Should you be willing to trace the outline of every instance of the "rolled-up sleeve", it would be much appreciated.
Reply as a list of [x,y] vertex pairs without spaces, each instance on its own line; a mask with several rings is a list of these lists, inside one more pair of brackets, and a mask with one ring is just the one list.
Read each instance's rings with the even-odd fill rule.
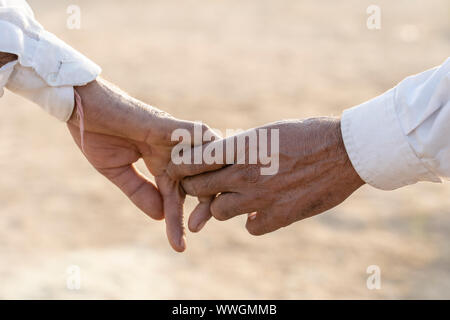
[[440,66],[407,78],[385,93],[367,102],[344,111],[341,121],[341,126],[344,143],[350,159],[355,169],[363,180],[369,184],[379,189],[390,190],[421,181],[439,182],[450,177],[450,57]]
[[32,10],[25,1],[17,0],[0,0],[0,52],[6,52],[16,54],[19,60],[14,64],[7,64],[0,69],[0,96],[3,92],[4,87],[36,103],[49,113],[63,121],[67,121],[73,112],[74,102],[73,86],[84,85],[96,79],[101,71],[100,67],[59,39],[54,35],[48,32],[35,20]]

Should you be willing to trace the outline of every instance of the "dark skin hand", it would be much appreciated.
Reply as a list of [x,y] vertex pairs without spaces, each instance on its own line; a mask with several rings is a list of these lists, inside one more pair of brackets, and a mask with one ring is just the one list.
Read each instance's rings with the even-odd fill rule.
[[[97,170],[115,184],[144,212],[155,219],[166,218],[168,238],[173,248],[179,252],[186,248],[183,224],[183,204],[186,193],[199,197],[200,202],[189,218],[189,228],[194,232],[199,231],[212,216],[219,220],[226,220],[241,214],[249,214],[246,226],[250,234],[261,235],[273,231],[325,211],[341,203],[364,183],[353,168],[346,152],[341,136],[339,119],[327,118],[318,118],[301,121],[285,121],[266,125],[266,129],[276,128],[280,130],[280,168],[276,175],[264,176],[260,174],[261,164],[238,164],[226,166],[220,164],[204,165],[192,165],[184,164],[176,166],[170,163],[170,151],[177,142],[170,141],[170,133],[177,128],[185,128],[193,133],[193,123],[176,119],[165,113],[129,97],[104,81],[94,82],[78,89],[85,107],[85,121],[84,154]],[[134,164],[140,157],[144,160],[151,173],[155,175],[157,187],[136,169]],[[67,124],[77,144],[81,146],[79,123],[75,113]],[[16,54],[0,53],[0,66],[17,59]],[[179,180],[186,176],[181,186]],[[203,131],[210,130],[204,126]]]
[[333,118],[315,118],[302,121],[281,121],[261,127],[267,129],[279,129],[279,171],[273,175],[260,175],[261,164],[235,164],[224,167],[218,164],[206,165],[169,165],[169,172],[172,177],[178,179],[185,177],[182,183],[183,188],[188,194],[206,199],[214,198],[208,211],[208,202],[200,203],[198,208],[191,214],[190,221],[196,221],[190,227],[192,231],[198,231],[195,225],[202,225],[212,216],[221,221],[243,214],[249,214],[246,225],[247,230],[253,235],[262,235],[323,212],[341,203],[364,183],[354,169],[345,150],[340,129],[340,120]]

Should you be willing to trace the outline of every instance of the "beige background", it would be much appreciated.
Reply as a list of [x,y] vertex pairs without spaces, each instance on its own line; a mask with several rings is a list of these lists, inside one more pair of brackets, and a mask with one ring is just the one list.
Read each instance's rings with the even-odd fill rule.
[[[224,223],[213,221],[198,235],[188,234],[188,250],[183,254],[173,253],[166,242],[163,223],[150,220],[131,205],[123,195],[93,170],[73,143],[65,126],[21,98],[8,93],[1,100],[0,137],[0,298],[221,298],[290,298],[450,298],[450,185],[419,184],[393,192],[384,192],[365,186],[346,202],[331,211],[261,238],[254,238],[246,233],[243,217]],[[449,2],[445,0],[376,1],[382,11],[382,28],[378,31],[368,30],[366,8],[375,1],[350,0],[340,1],[213,0],[203,1],[52,1],[34,0],[29,2],[43,25],[102,66],[103,76],[138,98],[182,118],[204,121],[216,128],[248,128],[284,118],[300,118],[317,115],[339,115],[344,109],[362,102],[388,89],[403,78],[443,62],[450,52]],[[382,290],[369,291],[366,287],[366,268],[370,265],[381,266]],[[66,270],[71,264],[81,267],[82,290],[71,291],[66,288]],[[81,30],[69,30],[66,26],[68,4],[78,4],[81,9]],[[187,211],[196,203],[190,199]]]

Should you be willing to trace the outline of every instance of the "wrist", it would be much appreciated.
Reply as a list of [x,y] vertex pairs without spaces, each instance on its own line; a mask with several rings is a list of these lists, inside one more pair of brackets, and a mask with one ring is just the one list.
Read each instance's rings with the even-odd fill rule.
[[[148,128],[154,120],[154,114],[149,111],[153,108],[129,96],[113,85],[100,78],[82,86],[73,87],[79,95],[82,101],[84,116],[84,122],[86,130],[97,133],[114,135],[132,139],[138,141],[144,141],[147,135]],[[77,116],[76,105],[69,122],[75,126],[79,126],[79,120]]]
[[338,151],[341,155],[345,162],[345,166],[348,178],[349,183],[355,185],[357,189],[365,183],[354,168],[349,156],[345,147],[341,126],[341,118],[337,118],[335,122],[335,126],[334,130],[336,138],[336,144]]

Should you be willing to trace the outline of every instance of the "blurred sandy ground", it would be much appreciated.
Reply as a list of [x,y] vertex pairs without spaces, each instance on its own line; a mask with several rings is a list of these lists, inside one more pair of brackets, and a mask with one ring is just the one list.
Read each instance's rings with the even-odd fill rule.
[[[422,184],[387,193],[364,186],[349,201],[329,212],[261,238],[254,238],[246,233],[242,217],[223,224],[213,220],[200,235],[188,235],[189,249],[182,255],[172,252],[166,242],[163,223],[150,220],[131,205],[123,195],[92,169],[72,142],[64,125],[55,121],[33,105],[9,93],[1,101],[0,140],[0,298],[189,298],[333,298],[450,298],[450,185]],[[195,1],[32,1],[31,5],[42,24],[102,66],[103,76],[137,97],[182,118],[205,121],[215,128],[247,128],[283,118],[301,118],[316,115],[339,115],[344,109],[362,102],[388,89],[404,77],[441,63],[450,53],[449,2],[445,0],[377,1],[382,10],[382,28],[378,32],[366,29],[366,9],[373,1],[352,0],[338,1],[265,1],[261,0]],[[381,269],[382,289],[371,291],[366,288],[366,267],[377,264]],[[67,269],[71,264],[81,267],[82,287],[78,292],[66,289]],[[79,4],[82,13],[81,30],[67,30],[68,4]],[[191,199],[187,211],[195,204]]]

